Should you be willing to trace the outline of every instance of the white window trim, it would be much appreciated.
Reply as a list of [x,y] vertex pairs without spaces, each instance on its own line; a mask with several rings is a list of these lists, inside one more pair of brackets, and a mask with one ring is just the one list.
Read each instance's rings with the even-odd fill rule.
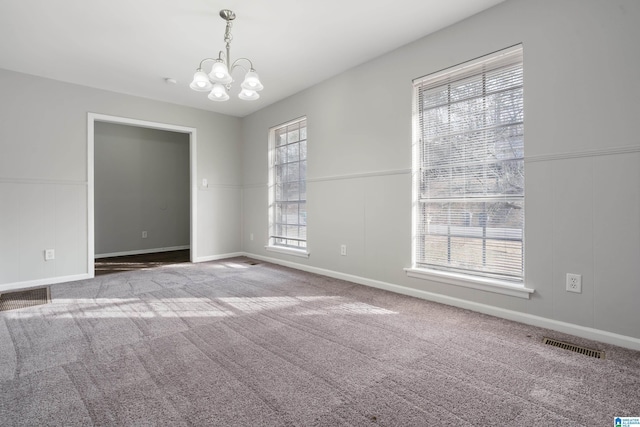
[[509,282],[490,278],[471,276],[462,274],[418,268],[405,268],[404,270],[409,277],[437,282],[468,288],[506,295],[529,299],[529,297],[535,290],[527,288],[522,284]]
[[268,251],[284,254],[296,256],[298,257],[309,258],[310,254],[307,250],[290,248],[289,247],[269,245],[264,247]]

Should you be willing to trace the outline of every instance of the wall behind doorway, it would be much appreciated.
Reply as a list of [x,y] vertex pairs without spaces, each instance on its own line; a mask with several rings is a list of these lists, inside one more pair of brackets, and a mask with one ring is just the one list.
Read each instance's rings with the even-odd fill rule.
[[[190,241],[189,134],[111,123],[95,122],[95,159],[94,163],[95,189],[95,257],[154,252],[188,247]],[[143,230],[147,237],[143,239]]]

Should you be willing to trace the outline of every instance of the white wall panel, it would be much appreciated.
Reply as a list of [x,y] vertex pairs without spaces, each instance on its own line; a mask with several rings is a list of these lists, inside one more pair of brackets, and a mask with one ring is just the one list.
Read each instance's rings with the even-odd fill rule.
[[85,239],[87,227],[87,218],[84,211],[86,204],[86,186],[81,184],[73,185],[57,185],[55,189],[55,224],[51,228],[55,233],[55,239],[50,247],[56,249],[55,276],[72,276],[86,269],[87,248]]
[[[349,274],[359,275],[363,273],[365,254],[364,228],[365,200],[363,179],[359,178],[352,179],[317,181],[309,182],[307,189],[308,200],[307,205],[307,221],[310,258],[313,264],[323,268],[336,268]],[[347,245],[347,255],[343,256],[339,253],[342,244]]]
[[21,186],[21,192],[18,202],[20,209],[20,217],[18,223],[20,234],[18,245],[19,256],[19,273],[21,277],[28,275],[35,279],[41,279],[54,272],[53,261],[44,261],[44,250],[52,240],[47,229],[48,215],[53,215],[55,203],[54,188],[43,184],[26,184]]
[[[554,213],[552,226],[553,234],[552,254],[553,288],[553,311],[555,319],[585,326],[593,327],[593,167],[593,158],[584,158],[557,160],[552,162],[553,192],[553,202],[550,206]],[[582,274],[582,293],[571,293],[566,291],[566,273]]]
[[239,252],[241,239],[241,220],[242,190],[240,186],[218,186],[214,185],[205,190],[198,190],[199,242],[198,258],[205,259],[213,256]]
[[607,330],[616,330],[625,335],[635,336],[639,333],[638,304],[640,300],[640,153],[620,155],[602,156],[594,160],[594,189],[593,206],[594,226],[593,230],[594,266],[593,286],[594,290],[594,323],[596,328]]
[[20,237],[21,231],[19,227],[21,213],[20,212],[20,184],[9,182],[0,182],[0,224],[3,224],[0,228],[0,283],[6,283],[18,281],[20,277],[19,268],[20,252]]
[[[268,241],[268,200],[267,185],[260,185],[247,186],[243,189],[242,196],[243,228],[242,241],[244,250],[254,253],[261,252]],[[250,206],[252,209],[245,209],[245,206]],[[253,233],[253,240],[250,239]]]
[[552,162],[533,162],[525,164],[525,275],[525,282],[536,291],[531,297],[535,304],[528,304],[525,312],[543,317],[554,318],[553,301],[557,285],[553,279],[553,257],[554,233],[553,228],[554,208],[554,176],[552,172]]
[[[28,182],[16,180],[12,182],[0,182],[0,200],[2,200],[0,219],[1,228],[0,243],[0,283],[12,283],[27,280],[38,280],[53,277],[74,275],[86,268],[86,242],[83,237],[86,233],[86,196],[86,186],[81,183],[62,183]],[[55,249],[55,259],[46,261],[43,254],[46,249]]]
[[[364,234],[365,269],[363,273],[364,277],[375,277],[386,282],[396,282],[403,279],[404,273],[402,269],[410,266],[411,247],[406,243],[411,237],[411,204],[406,202],[411,196],[411,172],[405,172],[396,174],[376,176],[365,179],[364,186],[365,195],[364,214]],[[395,209],[388,209],[389,205],[395,206]]]

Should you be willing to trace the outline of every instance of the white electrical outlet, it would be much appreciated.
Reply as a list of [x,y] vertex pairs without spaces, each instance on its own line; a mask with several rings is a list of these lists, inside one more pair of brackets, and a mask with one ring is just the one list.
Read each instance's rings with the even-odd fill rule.
[[56,259],[55,258],[55,250],[53,249],[47,249],[44,251],[45,261]]
[[254,234],[252,233],[250,233],[250,241],[253,241],[254,239]]
[[347,254],[347,246],[344,244],[343,243],[340,247],[340,253],[342,256],[346,256]]
[[581,275],[568,273],[566,276],[566,291],[570,292],[581,293]]
[[147,231],[142,231],[142,237],[143,239],[148,237],[148,235]]

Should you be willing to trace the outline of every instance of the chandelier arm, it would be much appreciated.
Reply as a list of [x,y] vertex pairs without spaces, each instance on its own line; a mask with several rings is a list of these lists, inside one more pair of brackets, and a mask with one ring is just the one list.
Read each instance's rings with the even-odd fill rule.
[[[230,72],[237,67],[238,67],[242,68],[245,72],[252,71],[254,71],[252,61],[247,58],[237,58],[233,63],[230,69]],[[250,69],[248,70],[240,64],[238,62],[242,60],[245,60],[249,63]]]
[[202,60],[199,65],[198,70],[201,70],[203,65],[206,61],[217,61],[217,59],[213,58],[206,58]]

